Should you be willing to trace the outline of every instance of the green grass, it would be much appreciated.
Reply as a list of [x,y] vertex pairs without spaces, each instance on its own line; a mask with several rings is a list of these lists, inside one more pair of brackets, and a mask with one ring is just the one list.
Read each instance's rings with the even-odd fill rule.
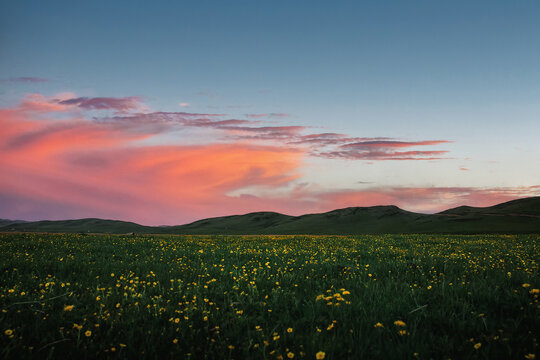
[[[521,359],[537,352],[538,330],[540,326],[538,265],[540,261],[540,235],[474,235],[260,236],[135,236],[55,234],[0,234],[0,358],[95,358],[278,359],[294,353],[294,359],[315,359],[317,352],[324,352],[326,359]],[[394,325],[400,319],[406,326]]]

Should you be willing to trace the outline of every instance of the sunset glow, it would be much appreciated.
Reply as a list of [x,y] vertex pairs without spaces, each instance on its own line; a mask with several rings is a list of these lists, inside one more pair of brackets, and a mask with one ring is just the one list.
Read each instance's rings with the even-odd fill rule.
[[[0,102],[0,218],[38,220],[90,217],[129,220],[148,225],[180,224],[212,216],[274,211],[294,215],[348,207],[394,204],[406,210],[432,213],[458,205],[487,206],[516,198],[540,195],[539,46],[530,42],[540,36],[539,26],[527,14],[532,12],[519,12],[514,24],[500,25],[508,9],[497,5],[485,13],[485,27],[494,31],[496,35],[480,27],[473,15],[483,9],[472,9],[457,22],[442,20],[444,17],[427,3],[421,9],[436,21],[441,19],[439,39],[426,30],[425,18],[402,8],[403,13],[385,13],[381,25],[362,18],[347,17],[353,2],[330,13],[326,30],[318,28],[326,6],[312,6],[298,23],[280,13],[283,3],[278,6],[243,4],[249,18],[247,33],[237,25],[240,14],[223,8],[224,4],[212,8],[209,15],[214,21],[202,21],[206,10],[196,5],[186,13],[172,5],[159,7],[156,17],[143,18],[144,6],[126,9],[112,3],[109,14],[98,13],[90,5],[5,4],[3,19],[6,32],[17,32],[17,43],[10,39],[2,43],[1,92]],[[156,25],[146,35],[123,21],[115,24],[115,15]],[[109,36],[98,39],[104,30],[76,20],[83,13],[107,29]],[[54,25],[47,15],[57,7],[69,15]],[[460,6],[448,7],[444,20],[458,16]],[[401,42],[420,32],[407,49]],[[272,22],[276,16],[289,28],[281,29]],[[491,43],[493,35],[506,40],[496,46]],[[382,13],[383,9],[371,5],[366,12]],[[7,18],[7,13],[16,13],[19,24]],[[84,46],[100,50],[93,58]],[[331,49],[321,50],[316,45],[323,44]],[[426,69],[425,63],[439,63]],[[223,10],[228,17],[217,16]],[[227,39],[227,48],[220,41]]]

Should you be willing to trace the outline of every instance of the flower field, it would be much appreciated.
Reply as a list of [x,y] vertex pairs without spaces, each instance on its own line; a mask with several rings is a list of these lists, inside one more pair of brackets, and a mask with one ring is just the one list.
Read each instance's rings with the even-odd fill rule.
[[533,359],[538,350],[540,319],[539,287],[540,235],[504,235],[270,236],[136,236],[57,234],[0,234],[0,358],[48,358],[279,359]]

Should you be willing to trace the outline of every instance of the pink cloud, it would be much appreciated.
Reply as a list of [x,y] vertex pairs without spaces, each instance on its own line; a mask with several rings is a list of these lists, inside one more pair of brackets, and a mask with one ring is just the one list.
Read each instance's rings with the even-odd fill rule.
[[0,113],[0,126],[7,131],[1,134],[0,165],[4,174],[0,179],[0,213],[9,217],[30,218],[65,218],[94,216],[132,220],[150,224],[177,223],[210,215],[217,215],[226,211],[253,208],[242,199],[230,198],[227,193],[249,186],[259,186],[270,189],[282,187],[297,179],[303,151],[280,147],[234,143],[224,144],[203,144],[195,146],[140,146],[136,141],[151,135],[128,131],[122,127],[80,119],[42,121],[28,113],[15,109],[3,109]]
[[353,147],[356,148],[383,148],[385,149],[390,148],[394,148],[411,147],[418,146],[437,145],[445,143],[450,143],[453,141],[443,140],[438,140],[416,141],[411,142],[403,141],[379,140],[372,140],[368,141],[363,141],[352,143],[342,145],[342,147],[349,148]]

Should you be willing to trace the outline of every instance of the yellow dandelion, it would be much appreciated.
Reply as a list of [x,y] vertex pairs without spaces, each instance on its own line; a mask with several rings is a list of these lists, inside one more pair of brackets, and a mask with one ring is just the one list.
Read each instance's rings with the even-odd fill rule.
[[13,334],[13,330],[9,329],[8,329],[4,331],[4,334],[8,336],[12,335]]
[[397,333],[401,336],[407,335],[407,331],[405,330],[401,330]]
[[326,356],[325,352],[321,351],[320,351],[316,353],[316,359],[319,360],[325,359],[325,354]]
[[378,322],[373,326],[376,328],[382,328],[384,327],[382,323]]
[[288,328],[287,331],[288,333],[292,333],[293,332],[293,328]]
[[92,335],[92,331],[88,330],[84,333],[86,337],[90,337]]
[[522,286],[523,288],[527,288],[531,286],[529,283],[523,283]]
[[481,343],[476,343],[474,346],[474,347],[477,351],[482,345]]
[[290,352],[288,352],[287,355],[288,358],[290,359],[294,358],[294,353]]
[[535,289],[531,289],[530,292],[532,294],[538,294],[540,293],[540,289],[534,288]]
[[394,325],[402,327],[405,327],[406,325],[406,323],[404,321],[398,320],[394,322]]
[[172,343],[175,344],[177,344],[179,340],[175,338],[176,339],[173,339]]
[[64,307],[64,311],[68,311],[68,312],[73,310],[74,306],[75,305],[65,305]]
[[524,356],[525,358],[530,360],[531,359],[535,359],[535,354],[531,353],[530,353],[528,354],[527,354]]
[[231,350],[234,350],[236,348],[232,345],[230,345],[227,347]]

